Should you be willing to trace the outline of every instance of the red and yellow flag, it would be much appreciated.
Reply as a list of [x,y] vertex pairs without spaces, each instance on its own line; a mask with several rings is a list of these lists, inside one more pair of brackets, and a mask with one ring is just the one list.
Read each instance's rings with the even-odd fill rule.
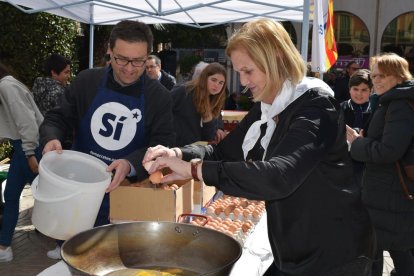
[[313,24],[312,47],[312,71],[317,72],[325,72],[330,69],[331,66],[335,64],[338,56],[334,34],[333,21],[333,0],[314,0],[313,11]]
[[328,10],[326,23],[325,32],[325,40],[326,62],[326,70],[327,70],[331,69],[329,68],[334,65],[338,57],[338,51],[337,53],[336,43],[334,35],[334,30],[333,25],[334,21],[333,14],[333,0],[328,0]]

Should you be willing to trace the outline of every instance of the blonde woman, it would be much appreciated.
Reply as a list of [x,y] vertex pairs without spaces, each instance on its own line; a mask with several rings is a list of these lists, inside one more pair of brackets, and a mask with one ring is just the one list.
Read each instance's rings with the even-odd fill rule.
[[[224,106],[226,94],[226,70],[220,63],[210,63],[201,72],[198,77],[188,82],[184,85],[175,87],[171,92],[173,103],[174,127],[176,135],[176,146],[182,146],[187,145],[199,141],[211,141],[215,140],[219,129],[221,111]],[[222,139],[221,136],[217,141]]]
[[232,62],[234,68],[240,75],[241,85],[249,87],[256,103],[237,127],[216,146],[191,146],[170,149],[160,146],[149,148],[143,161],[155,160],[149,173],[163,167],[169,167],[173,172],[165,176],[162,181],[193,178],[203,180],[209,185],[215,186],[226,194],[266,201],[268,236],[274,257],[274,263],[283,275],[370,275],[373,238],[368,214],[361,203],[358,186],[352,181],[352,166],[347,150],[345,127],[339,104],[333,99],[334,94],[327,84],[318,79],[305,78],[306,65],[282,25],[268,18],[247,23],[230,38],[226,51]]
[[[365,169],[362,186],[362,199],[368,210],[376,232],[378,248],[378,258],[379,262],[374,264],[372,276],[382,275],[382,250],[388,250],[393,260],[397,275],[414,275],[414,259],[409,249],[414,248],[414,201],[407,199],[401,186],[395,163],[403,157],[412,143],[414,135],[414,113],[408,102],[414,100],[414,83],[413,78],[408,69],[408,62],[403,58],[391,52],[370,58],[371,76],[375,93],[379,97],[377,106],[371,107],[375,110],[368,128],[364,133],[365,138],[350,128],[347,129],[348,140],[351,144],[351,156],[358,161],[365,162]],[[413,181],[405,180],[409,187],[413,187]]]

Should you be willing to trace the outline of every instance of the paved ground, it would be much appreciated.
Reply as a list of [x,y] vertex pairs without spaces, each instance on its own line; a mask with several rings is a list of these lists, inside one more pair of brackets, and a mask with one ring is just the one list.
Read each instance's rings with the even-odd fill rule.
[[[13,261],[8,263],[0,263],[0,276],[29,276],[36,275],[54,264],[58,262],[58,261],[50,259],[46,256],[46,252],[51,249],[55,248],[55,244],[54,240],[43,235],[35,230],[31,222],[31,215],[33,204],[33,199],[31,193],[30,186],[26,186],[23,192],[21,202],[19,219],[13,239],[12,247],[14,255]],[[385,252],[384,273],[382,274],[388,276],[393,267],[393,264],[387,252]],[[248,275],[240,275],[243,276],[250,276]]]
[[31,215],[33,204],[33,200],[30,189],[30,186],[26,186],[23,192],[21,202],[19,219],[13,239],[12,246],[14,257],[13,262],[4,263],[0,263],[0,275],[5,276],[27,276],[36,275],[48,267],[56,263],[56,260],[49,259],[46,255],[47,251],[54,248],[55,246],[54,240],[43,235],[35,230],[31,222]]

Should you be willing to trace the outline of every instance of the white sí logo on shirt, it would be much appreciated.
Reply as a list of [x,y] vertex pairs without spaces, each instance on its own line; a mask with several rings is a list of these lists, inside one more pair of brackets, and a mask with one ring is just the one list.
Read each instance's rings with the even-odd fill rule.
[[138,109],[131,110],[122,104],[115,102],[110,102],[102,105],[96,110],[92,116],[90,128],[94,139],[98,145],[107,150],[118,150],[124,148],[132,141],[135,136],[138,122],[140,122],[142,118],[142,112]]

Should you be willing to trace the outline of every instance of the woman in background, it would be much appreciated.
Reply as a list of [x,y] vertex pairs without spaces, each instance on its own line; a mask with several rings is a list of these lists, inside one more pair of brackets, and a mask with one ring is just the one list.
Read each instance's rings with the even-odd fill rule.
[[39,148],[39,127],[43,120],[43,116],[36,105],[32,94],[26,86],[12,76],[6,66],[0,63],[0,137],[10,139],[13,147],[13,152],[7,178],[7,184],[4,193],[5,204],[4,206],[2,227],[0,234],[0,262],[10,262],[13,258],[13,254],[11,246],[12,239],[18,219],[19,211],[20,196],[26,183],[32,183],[38,172],[38,161],[41,157],[41,151]]
[[182,146],[199,141],[211,141],[215,140],[217,142],[224,137],[215,137],[219,128],[220,113],[224,106],[226,95],[226,71],[224,67],[218,63],[211,63],[204,68],[198,77],[180,86],[175,87],[171,92],[173,103],[174,127],[176,135],[176,146]]
[[[382,255],[384,250],[389,251],[390,255],[393,260],[397,275],[414,275],[414,259],[409,249],[414,248],[414,201],[407,199],[402,189],[395,163],[402,158],[413,141],[414,133],[414,113],[408,102],[414,100],[414,82],[408,68],[408,62],[403,58],[395,54],[388,53],[378,56],[372,57],[370,62],[371,66],[371,76],[375,93],[379,98],[367,130],[362,135],[351,128],[347,126],[347,138],[351,146],[351,158],[365,163],[365,168],[362,186],[362,200],[368,210],[376,232],[378,250],[377,255],[378,262],[374,263],[372,276],[382,276],[383,261]],[[406,184],[414,185],[409,180],[405,179]]]

